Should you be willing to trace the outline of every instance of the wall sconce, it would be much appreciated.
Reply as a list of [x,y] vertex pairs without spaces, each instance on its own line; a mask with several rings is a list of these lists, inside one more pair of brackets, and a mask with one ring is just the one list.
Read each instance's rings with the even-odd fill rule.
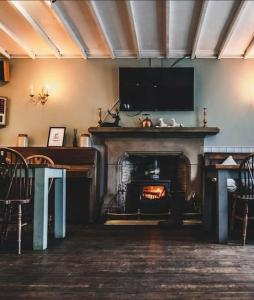
[[42,87],[41,92],[36,96],[34,93],[34,89],[32,84],[30,87],[30,101],[35,102],[36,104],[40,102],[43,106],[47,101],[49,96],[50,96],[48,92],[48,86]]

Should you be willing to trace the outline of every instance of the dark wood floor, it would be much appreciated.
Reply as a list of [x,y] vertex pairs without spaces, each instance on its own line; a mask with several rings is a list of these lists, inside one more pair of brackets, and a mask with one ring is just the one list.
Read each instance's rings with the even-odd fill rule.
[[139,299],[209,299],[254,299],[254,244],[249,244],[244,248],[238,244],[220,245],[214,243],[209,235],[204,234],[198,227],[171,230],[154,227],[123,227],[98,225],[87,227],[71,227],[68,231],[68,236],[65,240],[56,242],[51,241],[48,250],[43,252],[34,252],[26,248],[21,256],[3,251],[0,254],[0,299],[80,299],[84,300],[101,299]]

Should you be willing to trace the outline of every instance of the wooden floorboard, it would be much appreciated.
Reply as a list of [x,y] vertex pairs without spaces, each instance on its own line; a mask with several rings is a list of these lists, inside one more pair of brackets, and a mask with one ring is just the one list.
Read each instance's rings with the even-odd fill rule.
[[232,242],[227,245],[220,245],[215,243],[212,236],[205,234],[200,227],[185,227],[181,229],[170,229],[147,226],[111,226],[95,225],[97,226],[69,227],[67,233],[67,239],[60,241],[50,240],[48,251],[31,251],[28,243],[21,256],[16,255],[14,251],[0,251],[0,299],[82,299],[86,300],[101,299],[120,300],[131,299],[146,299],[150,300],[165,299],[254,299],[254,244],[252,240],[244,248],[237,242]]

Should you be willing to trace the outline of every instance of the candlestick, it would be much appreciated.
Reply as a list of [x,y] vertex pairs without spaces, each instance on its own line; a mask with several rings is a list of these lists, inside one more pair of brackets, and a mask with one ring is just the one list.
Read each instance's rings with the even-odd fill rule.
[[207,108],[203,108],[203,126],[204,128],[207,127]]
[[34,94],[33,84],[32,86],[31,84],[30,89],[30,95],[33,96]]
[[99,108],[98,111],[99,116],[99,120],[98,123],[100,127],[102,124],[102,108]]

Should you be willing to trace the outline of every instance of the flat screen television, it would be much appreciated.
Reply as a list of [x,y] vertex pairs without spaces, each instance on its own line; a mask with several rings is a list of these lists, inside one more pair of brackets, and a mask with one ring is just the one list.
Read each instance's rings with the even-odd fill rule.
[[194,68],[155,68],[151,67],[149,68],[119,68],[119,92],[120,110],[123,111],[193,111],[194,107]]

